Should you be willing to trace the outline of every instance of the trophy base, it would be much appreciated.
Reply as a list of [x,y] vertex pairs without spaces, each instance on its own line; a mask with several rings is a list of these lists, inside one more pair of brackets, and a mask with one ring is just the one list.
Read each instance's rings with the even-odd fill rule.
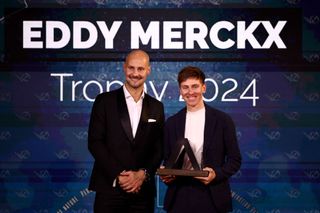
[[174,169],[157,169],[156,175],[165,175],[182,176],[200,177],[206,177],[210,174],[209,173],[208,171],[198,170],[192,170]]

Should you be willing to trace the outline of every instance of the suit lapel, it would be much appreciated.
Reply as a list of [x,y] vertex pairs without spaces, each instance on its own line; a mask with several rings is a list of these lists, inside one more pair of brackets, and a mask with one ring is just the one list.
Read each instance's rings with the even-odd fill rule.
[[140,136],[143,132],[144,128],[145,130],[145,125],[147,124],[149,115],[149,98],[147,94],[146,93],[144,99],[143,97],[142,109],[140,118],[135,138],[141,137]]
[[212,110],[206,105],[205,106],[206,109],[205,114],[205,121],[204,138],[204,145],[203,150],[208,150],[208,148],[212,142],[213,134],[216,123],[216,119],[215,115],[214,115]]
[[181,140],[181,139],[185,138],[185,130],[186,114],[186,108],[185,108],[181,110],[178,115],[178,124],[175,126],[177,127],[176,130],[177,140]]
[[121,123],[124,130],[126,134],[130,141],[133,141],[132,129],[131,126],[130,119],[127,107],[123,90],[122,86],[119,90],[117,97],[118,109]]

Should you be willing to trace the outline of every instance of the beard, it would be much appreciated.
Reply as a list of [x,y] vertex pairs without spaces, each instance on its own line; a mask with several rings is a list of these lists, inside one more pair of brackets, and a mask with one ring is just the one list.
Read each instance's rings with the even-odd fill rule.
[[135,88],[135,89],[140,87],[143,86],[144,83],[143,78],[144,77],[138,76],[129,76],[129,78],[127,78],[127,83],[128,83],[130,87]]

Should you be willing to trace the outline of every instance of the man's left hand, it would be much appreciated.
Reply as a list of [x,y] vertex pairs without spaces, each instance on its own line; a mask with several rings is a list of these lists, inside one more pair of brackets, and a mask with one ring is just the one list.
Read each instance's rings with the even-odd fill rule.
[[145,172],[142,170],[138,170],[140,171],[125,171],[121,173],[120,174],[118,178],[119,180],[119,184],[122,189],[128,193],[137,193],[139,192],[144,181],[146,177],[145,176]]
[[208,171],[209,173],[210,174],[206,177],[194,177],[199,180],[206,185],[207,185],[216,177],[216,173],[215,172],[212,168],[208,167],[203,168],[204,171]]

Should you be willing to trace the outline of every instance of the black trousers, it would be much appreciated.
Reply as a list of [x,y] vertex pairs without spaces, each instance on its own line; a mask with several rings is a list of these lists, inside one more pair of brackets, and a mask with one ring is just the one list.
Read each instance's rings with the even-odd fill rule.
[[191,178],[185,177],[187,178],[180,178],[183,180],[179,180],[179,182],[173,203],[170,209],[168,209],[168,213],[195,213],[199,212],[204,213],[220,213],[216,208],[214,204],[208,187],[198,181]]
[[94,212],[97,213],[154,213],[154,198],[153,194],[143,193],[139,193],[135,194],[131,193],[128,193],[117,187],[114,190],[106,192],[96,192],[95,200],[94,205]]

